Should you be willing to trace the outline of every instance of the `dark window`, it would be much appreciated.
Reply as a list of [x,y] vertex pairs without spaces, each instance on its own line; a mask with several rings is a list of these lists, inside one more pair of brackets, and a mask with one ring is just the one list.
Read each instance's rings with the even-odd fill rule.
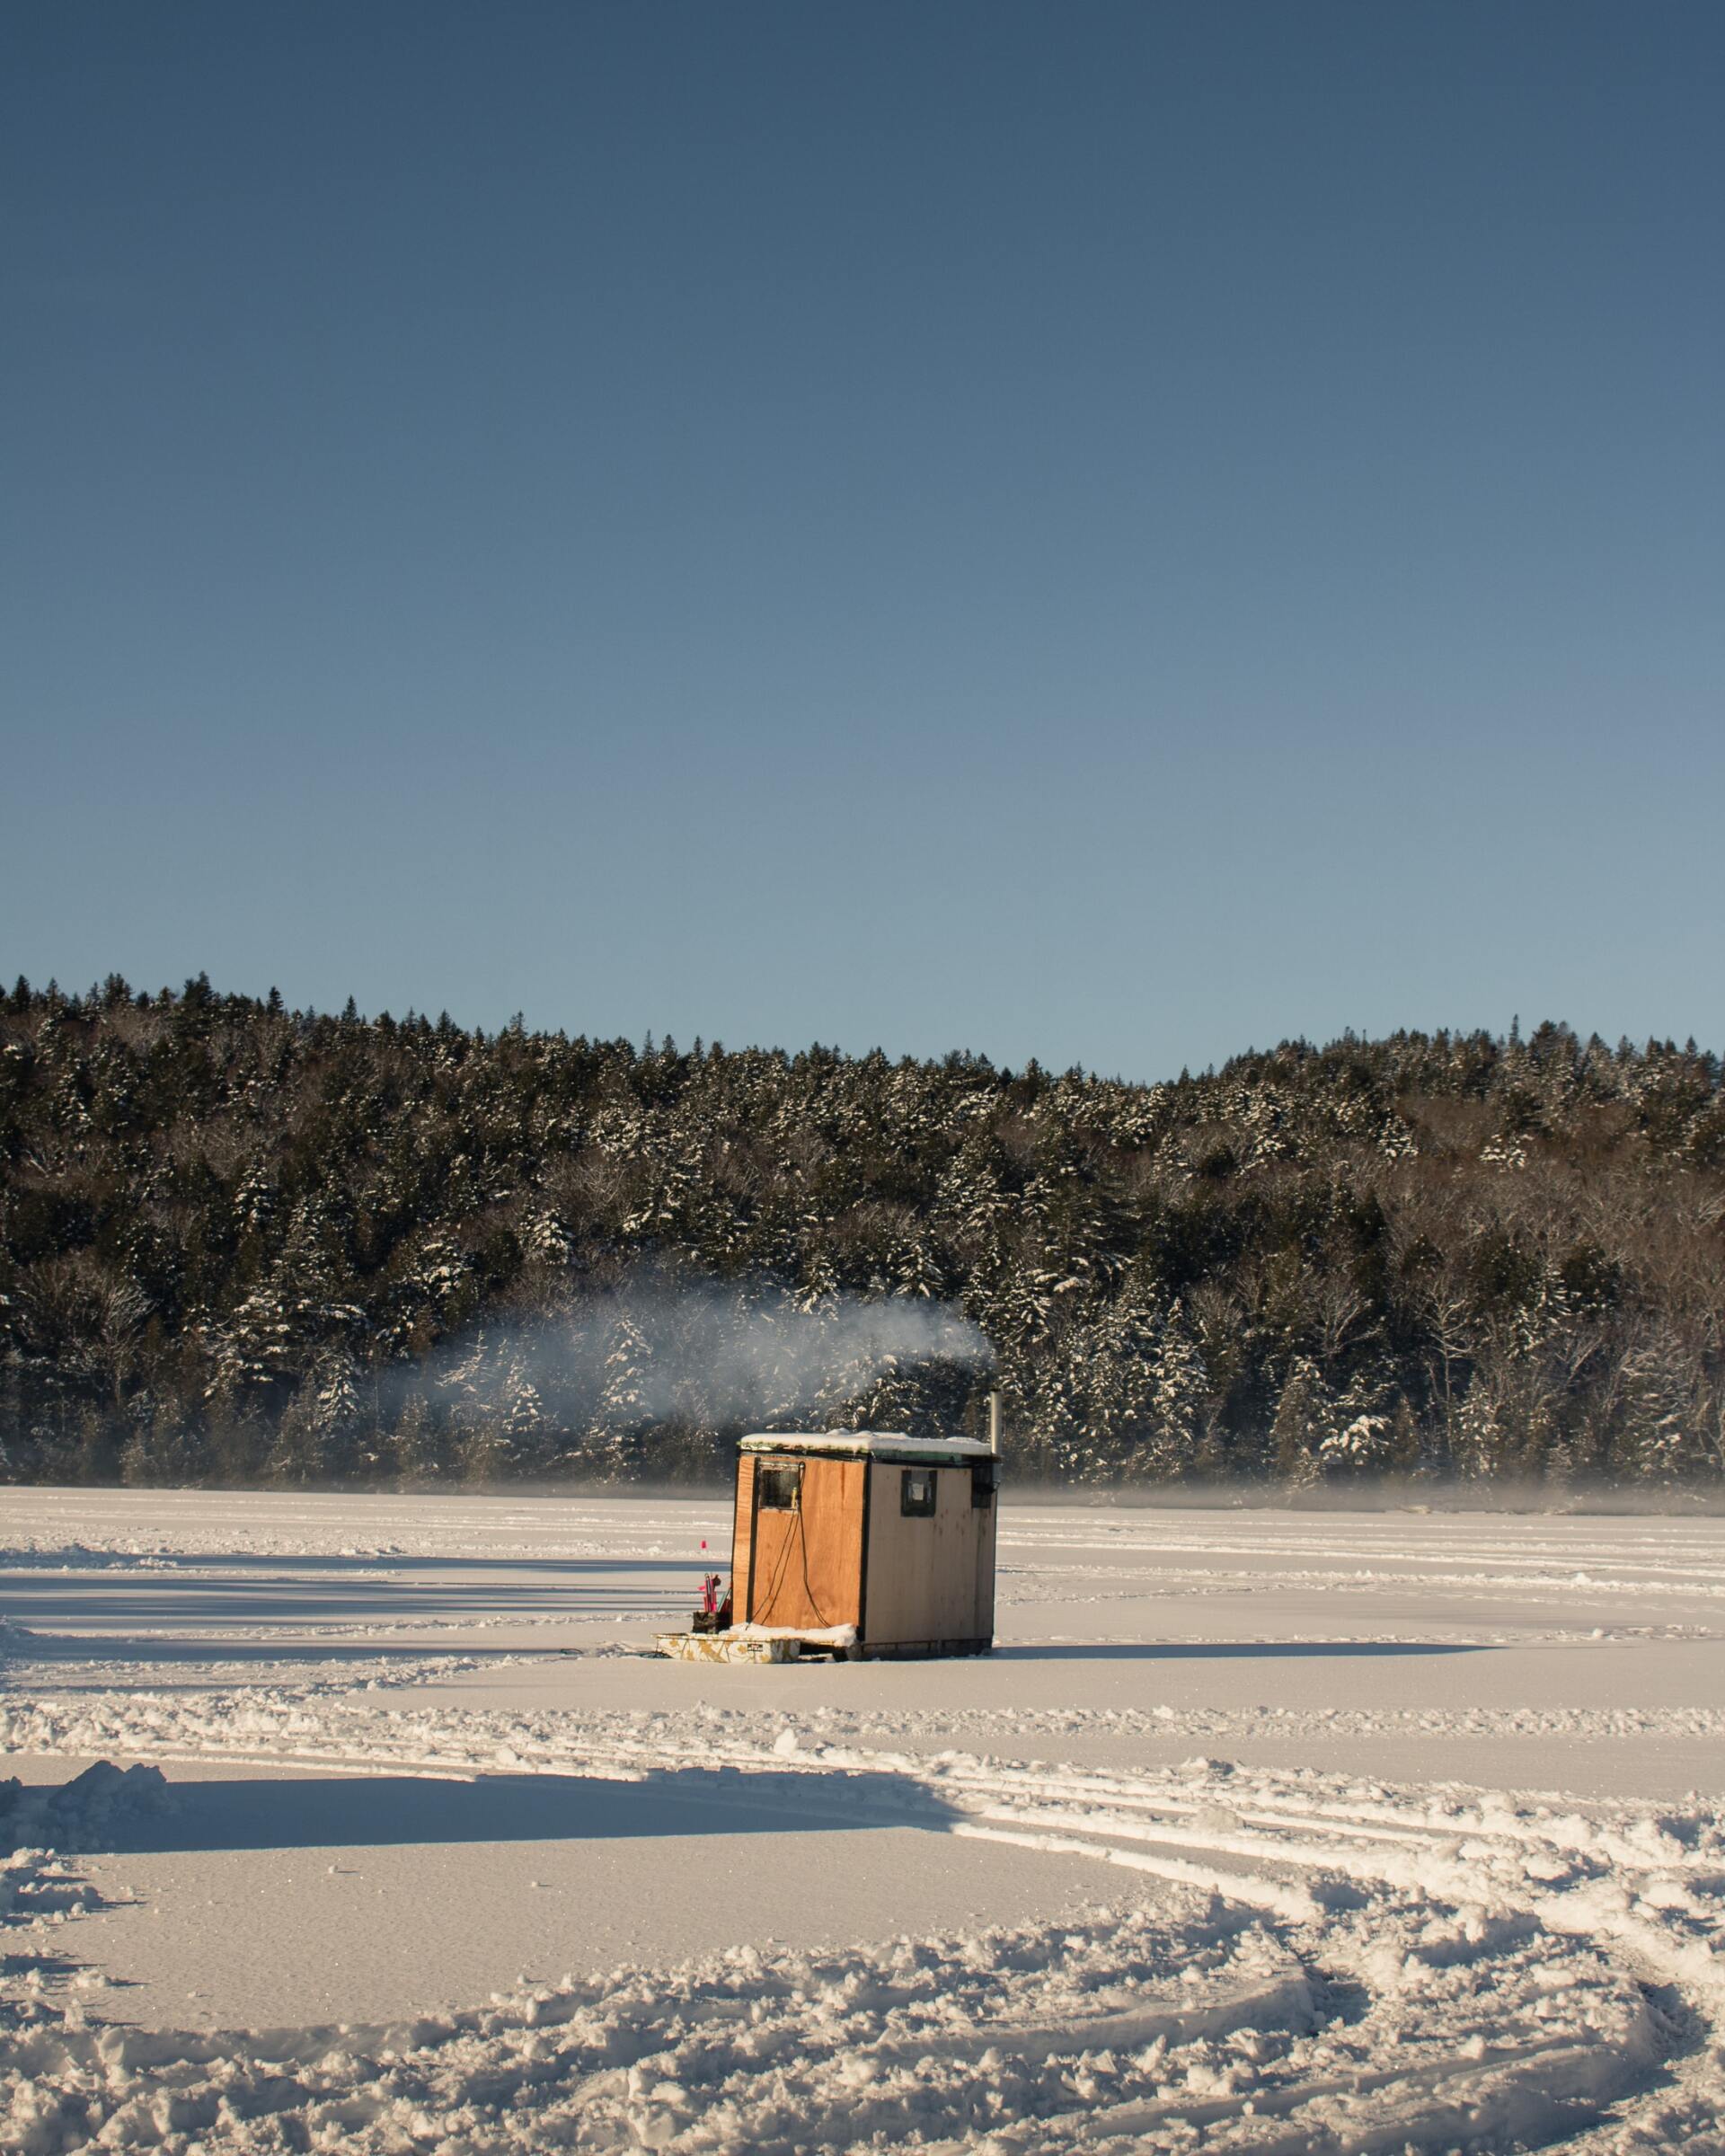
[[761,1509],[794,1511],[798,1509],[802,1470],[801,1462],[778,1462],[756,1467],[757,1506]]
[[971,1472],[971,1501],[973,1508],[986,1508],[992,1505],[998,1480],[997,1462],[973,1462]]
[[907,1516],[931,1516],[935,1511],[935,1470],[905,1469],[902,1473],[901,1490],[901,1515]]

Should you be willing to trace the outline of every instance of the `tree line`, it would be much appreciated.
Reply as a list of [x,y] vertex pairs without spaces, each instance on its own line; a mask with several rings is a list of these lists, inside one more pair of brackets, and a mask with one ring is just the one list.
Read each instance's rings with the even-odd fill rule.
[[[138,993],[117,976],[86,993],[0,991],[0,1476],[13,1480],[375,1485],[713,1473],[743,1426],[978,1428],[984,1392],[997,1384],[1018,1471],[1090,1483],[1246,1478],[1296,1486],[1389,1476],[1669,1486],[1725,1478],[1725,1104],[1719,1058],[1689,1044],[1582,1041],[1566,1027],[1287,1043],[1164,1084],[1140,1084],[954,1053],[934,1061],[587,1039],[510,1026],[493,1035],[419,1015],[321,1014],[210,987]],[[935,1349],[838,1365],[823,1389],[777,1392],[774,1352],[841,1307],[907,1301],[951,1307],[987,1339],[995,1368]],[[749,1325],[758,1400],[703,1379],[730,1325]]]

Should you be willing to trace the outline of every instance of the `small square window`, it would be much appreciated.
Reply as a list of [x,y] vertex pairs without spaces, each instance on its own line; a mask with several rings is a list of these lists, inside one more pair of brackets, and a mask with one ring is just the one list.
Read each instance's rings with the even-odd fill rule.
[[930,1516],[934,1514],[936,1493],[935,1480],[936,1470],[905,1469],[902,1473],[901,1490],[901,1515],[905,1516]]
[[796,1511],[799,1507],[802,1471],[801,1462],[780,1462],[757,1467],[756,1485],[758,1507],[763,1510]]

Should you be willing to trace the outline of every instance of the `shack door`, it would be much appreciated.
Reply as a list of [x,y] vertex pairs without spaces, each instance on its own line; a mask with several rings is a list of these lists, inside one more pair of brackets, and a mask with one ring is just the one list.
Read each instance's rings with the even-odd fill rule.
[[811,1630],[861,1622],[863,1496],[867,1469],[865,1461],[761,1456],[753,1462],[748,1593],[742,1612],[749,1621],[770,1626]]

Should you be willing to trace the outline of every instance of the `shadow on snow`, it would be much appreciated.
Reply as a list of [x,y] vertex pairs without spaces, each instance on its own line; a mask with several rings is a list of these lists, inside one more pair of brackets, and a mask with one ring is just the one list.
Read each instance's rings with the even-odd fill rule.
[[801,1775],[685,1768],[651,1771],[636,1780],[502,1774],[460,1780],[396,1774],[176,1781],[164,1810],[119,1818],[87,1850],[128,1854],[194,1851],[332,1849],[385,1845],[571,1841],[916,1828],[942,1832],[962,1815],[916,1781],[889,1774]]
[[995,1660],[1120,1659],[1175,1660],[1181,1659],[1420,1657],[1497,1651],[1487,1646],[1464,1642],[1345,1641],[1165,1641],[1090,1643],[1022,1643],[995,1647],[992,1654]]

